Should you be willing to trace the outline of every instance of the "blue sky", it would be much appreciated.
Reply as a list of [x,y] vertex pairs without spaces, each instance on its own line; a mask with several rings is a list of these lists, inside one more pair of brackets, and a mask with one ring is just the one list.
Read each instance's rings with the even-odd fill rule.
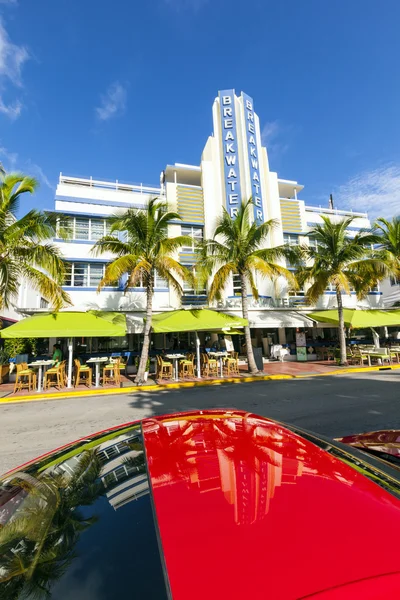
[[208,135],[212,132],[211,105],[219,89],[234,88],[252,95],[269,152],[271,168],[283,178],[297,180],[306,187],[301,197],[309,204],[326,204],[330,193],[334,193],[337,207],[368,210],[372,216],[400,213],[400,79],[398,75],[400,4],[397,0],[334,0],[147,0],[56,0],[0,0],[0,158],[7,168],[17,168],[36,175],[42,183],[35,202],[42,208],[53,208],[54,192],[60,170],[68,175],[157,184],[160,172],[167,163],[181,162],[197,164]]

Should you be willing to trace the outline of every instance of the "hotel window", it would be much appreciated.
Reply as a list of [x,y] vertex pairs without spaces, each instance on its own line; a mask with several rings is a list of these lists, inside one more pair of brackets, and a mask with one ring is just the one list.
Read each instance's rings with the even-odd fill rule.
[[183,252],[194,252],[197,243],[203,240],[203,228],[199,227],[181,226],[181,236],[188,236],[192,238],[192,244],[187,246],[183,246],[182,249]]
[[41,297],[40,300],[40,306],[38,306],[42,309],[47,309],[49,307],[49,303],[45,298]]
[[75,218],[75,222],[74,237],[75,239],[84,240],[89,240],[89,219],[81,218]]
[[293,290],[295,289],[289,289],[288,294],[291,297],[304,297],[305,295],[304,287],[300,289]]
[[[327,287],[325,291],[326,292],[336,292],[336,288],[334,284],[332,283],[330,283]],[[356,292],[355,291],[354,287],[350,286],[350,293]],[[342,290],[341,294],[345,294],[346,293]]]
[[379,292],[380,290],[379,286],[378,284],[374,286],[369,289],[369,292]]
[[317,250],[318,246],[318,242],[316,238],[312,236],[309,236],[308,239],[308,243],[309,247],[315,249],[313,250]]
[[400,278],[392,276],[391,278],[390,276],[390,282],[391,286],[399,285],[400,283]]
[[291,246],[295,246],[299,245],[299,237],[298,235],[288,234],[284,234],[283,237],[284,244],[290,245]]
[[168,281],[160,276],[157,272],[155,272],[154,283],[154,287],[157,288],[168,288]]
[[232,275],[233,287],[233,292],[234,296],[240,296],[242,292],[242,288],[240,276],[239,274],[234,274]]
[[[191,287],[191,284],[185,281],[182,283],[183,295],[186,296],[203,296],[207,295],[207,291],[204,287],[204,289],[199,289]],[[195,278],[196,275],[196,271],[194,267],[192,271]],[[191,269],[190,265],[187,265],[188,269]]]
[[104,236],[110,234],[110,230],[111,226],[107,219],[79,217],[75,217],[73,221],[74,230],[73,239],[78,240],[85,240],[96,241],[100,239]]
[[104,275],[106,264],[102,263],[69,262],[71,263],[66,263],[66,269],[65,286],[78,288],[89,287],[97,288]]

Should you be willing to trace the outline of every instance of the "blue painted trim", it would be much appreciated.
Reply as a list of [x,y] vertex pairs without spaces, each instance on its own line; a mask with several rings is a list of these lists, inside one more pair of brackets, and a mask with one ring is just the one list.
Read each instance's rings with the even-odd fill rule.
[[[140,287],[129,287],[127,291],[132,292],[146,292],[146,288]],[[169,292],[169,288],[154,288],[154,292]]]
[[53,238],[53,241],[59,243],[64,243],[81,244],[94,246],[96,242],[97,241],[87,240],[82,240],[72,239],[66,240],[59,238]]
[[[269,296],[259,295],[259,298],[267,299],[271,299],[273,297]],[[241,295],[231,295],[233,296],[228,296],[228,298],[241,298]],[[251,298],[254,297],[250,294],[248,294],[247,297]]]
[[115,201],[95,200],[83,198],[75,198],[59,196],[56,196],[55,200],[77,204],[88,204],[106,206],[119,207],[128,209],[129,208],[145,208],[146,204],[136,204],[132,199],[132,203],[123,203]]
[[111,261],[104,260],[106,259],[88,258],[75,258],[77,257],[69,258],[64,258],[63,256],[63,260],[70,262],[95,263],[107,264]]
[[[336,295],[336,291],[326,291],[325,290],[324,295]],[[343,291],[340,293],[343,295],[350,295]],[[356,295],[356,292],[351,291],[350,294],[351,295]]]
[[371,291],[366,295],[383,295],[383,293],[379,291],[380,292],[376,291]]
[[[68,291],[96,291],[97,293],[97,288],[96,286],[90,287],[82,287],[66,286],[62,286],[62,289]],[[100,290],[100,292],[109,291],[117,292],[120,291],[117,287],[105,287]]]

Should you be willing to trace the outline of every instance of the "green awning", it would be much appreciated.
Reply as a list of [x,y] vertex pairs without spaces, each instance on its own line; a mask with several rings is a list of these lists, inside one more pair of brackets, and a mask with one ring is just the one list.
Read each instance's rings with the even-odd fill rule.
[[5,329],[0,331],[1,338],[47,338],[51,337],[58,338],[95,337],[119,337],[125,336],[127,328],[125,315],[120,313],[95,311],[82,312],[66,311],[66,312],[39,314],[24,319]]
[[155,333],[163,333],[193,331],[221,331],[228,333],[231,328],[243,327],[248,325],[248,321],[240,317],[237,317],[207,309],[197,309],[183,310],[166,312],[153,316],[152,323],[152,328]]
[[[351,309],[344,309],[344,321],[346,327],[357,328],[362,328],[386,326],[395,326],[400,325],[400,311],[367,310]],[[333,310],[320,311],[312,313],[308,313],[307,316],[316,321],[323,323],[329,323],[335,326],[338,326],[338,314],[337,309],[331,309]]]

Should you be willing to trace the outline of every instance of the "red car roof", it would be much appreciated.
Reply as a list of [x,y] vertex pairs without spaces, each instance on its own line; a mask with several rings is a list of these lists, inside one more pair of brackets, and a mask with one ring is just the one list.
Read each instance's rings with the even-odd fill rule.
[[[344,593],[344,585],[400,572],[398,545],[400,537],[400,501],[349,465],[278,423],[244,412],[205,411],[197,414],[183,414],[143,420],[145,446],[159,532],[172,593],[174,600],[205,598],[264,598],[292,600],[323,592],[330,598],[328,591]],[[379,590],[384,593],[386,581],[400,593],[398,576],[379,578]]]

